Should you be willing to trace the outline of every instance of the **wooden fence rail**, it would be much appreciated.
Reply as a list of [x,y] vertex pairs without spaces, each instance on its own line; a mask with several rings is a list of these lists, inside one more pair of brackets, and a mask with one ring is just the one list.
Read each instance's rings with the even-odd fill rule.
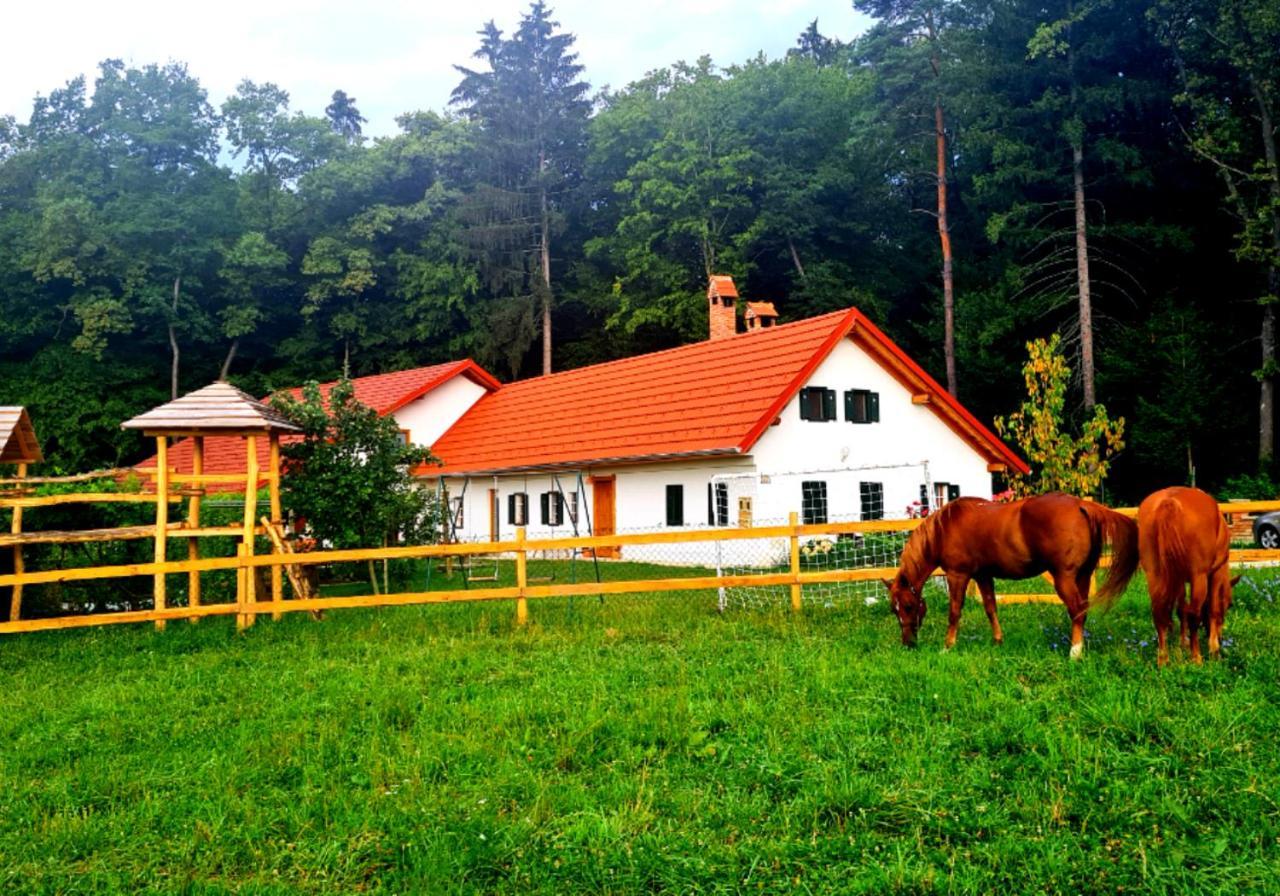
[[[200,531],[212,535],[244,534],[236,557],[199,558],[195,552],[186,560],[167,561],[158,549],[155,562],[95,567],[32,571],[16,568],[13,574],[0,575],[0,588],[11,587],[19,594],[25,586],[143,576],[189,575],[192,595],[199,595],[199,575],[204,572],[236,570],[237,596],[233,603],[207,604],[196,600],[184,607],[166,606],[162,598],[154,609],[0,622],[0,634],[142,622],[164,624],[165,620],[236,614],[243,628],[262,612],[279,619],[284,613],[347,608],[501,600],[515,600],[517,623],[528,621],[528,600],[573,596],[707,590],[725,587],[788,586],[794,611],[802,608],[803,585],[877,580],[894,575],[897,567],[885,567],[804,571],[801,566],[799,546],[801,538],[861,533],[914,531],[924,520],[889,520],[801,525],[794,513],[787,526],[739,527],[561,538],[527,538],[525,528],[517,528],[515,540],[287,553],[275,546],[272,554],[253,554],[252,535],[271,534],[247,515],[243,527],[221,527]],[[789,545],[787,569],[772,572],[596,582],[529,584],[527,569],[530,552],[583,550],[634,545],[686,544],[783,538]],[[303,596],[285,601],[279,584],[284,567],[295,567],[374,560],[445,558],[481,554],[513,554],[516,583],[511,586],[334,597]],[[1280,563],[1280,551],[1244,549],[1231,551],[1231,563]],[[1280,501],[1221,504],[1225,513],[1280,510]],[[255,593],[255,570],[263,566],[272,570],[271,600],[260,600]],[[155,527],[157,547],[184,533],[172,529],[161,513]],[[1041,595],[1008,595],[1010,603],[1045,597]],[[1136,514],[1135,508],[1121,508],[1121,513]],[[9,499],[15,509],[28,505]]]

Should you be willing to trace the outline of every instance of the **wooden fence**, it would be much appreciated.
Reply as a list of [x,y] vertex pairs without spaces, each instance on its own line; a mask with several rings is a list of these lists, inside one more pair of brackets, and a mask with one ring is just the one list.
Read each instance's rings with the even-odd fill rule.
[[[236,600],[230,603],[166,606],[145,610],[0,621],[0,634],[59,629],[223,615],[236,615],[241,628],[252,625],[258,614],[270,613],[277,620],[283,613],[348,608],[504,600],[514,600],[517,624],[528,620],[528,601],[552,597],[708,590],[724,587],[789,586],[791,609],[802,610],[804,585],[878,580],[894,575],[896,567],[803,571],[800,559],[801,539],[817,536],[910,531],[923,520],[891,520],[800,525],[794,512],[787,526],[724,528],[529,540],[522,526],[511,541],[373,548],[256,555],[242,543],[237,556],[39,571],[16,570],[13,574],[0,575],[0,588],[132,577],[186,574],[196,583],[201,573],[223,570],[237,570]],[[574,583],[531,584],[527,575],[530,552],[567,552],[636,545],[686,544],[757,539],[788,539],[789,568],[773,572]],[[484,554],[509,554],[515,557],[515,584],[511,586],[334,597],[303,596],[286,599],[280,587],[270,589],[271,600],[259,600],[253,586],[256,568],[268,567],[279,582],[281,568],[376,560],[448,558]],[[1280,562],[1280,551],[1248,549],[1231,551],[1232,564]],[[1226,514],[1280,510],[1280,501],[1238,502],[1221,505]],[[240,527],[220,527],[214,530],[187,529],[185,534],[216,535],[242,534]],[[32,498],[6,498],[0,506],[32,506]],[[1003,602],[1011,603],[1047,597],[1042,595],[1008,595]],[[180,531],[167,529],[157,542]],[[114,495],[94,495],[107,500],[118,500]],[[1129,508],[1120,511],[1133,516],[1137,509]]]

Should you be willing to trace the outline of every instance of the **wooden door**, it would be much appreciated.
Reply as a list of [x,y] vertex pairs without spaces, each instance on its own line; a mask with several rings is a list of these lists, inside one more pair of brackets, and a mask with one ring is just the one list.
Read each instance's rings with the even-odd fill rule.
[[495,543],[499,538],[499,522],[498,513],[499,507],[498,490],[493,488],[488,489],[489,505],[489,540]]
[[[615,534],[616,528],[616,482],[614,477],[591,477],[593,497],[592,510],[592,519],[594,534],[598,536]],[[604,558],[618,558],[620,554],[620,546],[606,546],[598,549],[597,556]]]

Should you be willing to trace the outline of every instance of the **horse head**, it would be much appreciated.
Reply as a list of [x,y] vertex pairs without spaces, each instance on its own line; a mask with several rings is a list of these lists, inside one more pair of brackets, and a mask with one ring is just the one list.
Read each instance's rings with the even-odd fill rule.
[[892,609],[897,616],[901,627],[903,646],[915,647],[919,628],[927,612],[927,607],[922,592],[922,587],[913,586],[903,573],[899,572],[895,578],[883,580],[889,592]]

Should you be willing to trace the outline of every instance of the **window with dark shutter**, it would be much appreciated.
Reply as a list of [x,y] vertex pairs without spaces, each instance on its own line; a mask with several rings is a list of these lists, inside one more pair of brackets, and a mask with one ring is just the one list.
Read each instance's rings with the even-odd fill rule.
[[514,526],[527,526],[528,522],[527,501],[527,494],[522,492],[510,494],[508,500],[508,515],[510,524]]
[[806,387],[801,389],[799,399],[801,420],[816,421],[825,421],[837,419],[835,390],[821,387]]
[[947,497],[948,501],[952,501],[960,497],[961,493],[959,484],[949,484]]
[[562,525],[563,521],[563,497],[558,491],[551,491],[540,494],[541,523],[546,526],[555,527]]
[[672,527],[684,526],[684,500],[683,485],[677,484],[668,484],[666,488],[666,525]]
[[825,481],[803,481],[802,486],[802,520],[805,525],[823,524],[828,522],[827,484]]
[[856,389],[844,392],[845,420],[854,423],[865,424],[879,422],[879,394],[868,390]]
[[927,512],[931,505],[929,492],[927,484],[920,484],[920,493],[919,503],[921,504],[923,511]]
[[883,483],[877,482],[859,482],[860,500],[860,519],[865,521],[884,519]]

